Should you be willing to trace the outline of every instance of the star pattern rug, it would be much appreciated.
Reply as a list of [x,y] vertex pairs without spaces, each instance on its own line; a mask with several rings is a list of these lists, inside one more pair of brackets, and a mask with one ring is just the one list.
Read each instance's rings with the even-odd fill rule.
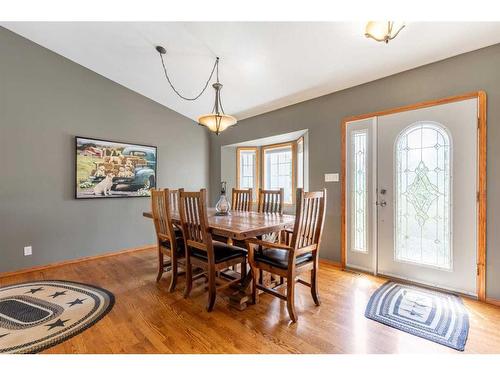
[[94,324],[110,311],[114,304],[114,295],[106,290],[98,287],[70,281],[50,280],[42,280],[11,285],[0,288],[0,353],[36,353],[68,339],[80,333]]

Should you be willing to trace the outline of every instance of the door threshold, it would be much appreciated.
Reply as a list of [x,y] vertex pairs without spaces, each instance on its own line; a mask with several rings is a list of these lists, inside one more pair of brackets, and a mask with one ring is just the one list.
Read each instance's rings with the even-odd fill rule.
[[461,290],[457,290],[451,289],[438,285],[428,284],[424,282],[417,280],[401,277],[401,276],[378,272],[378,276],[389,279],[389,280],[399,282],[405,283],[425,288],[441,292],[457,294],[463,297],[472,298],[470,299],[478,300],[477,294],[472,294]]

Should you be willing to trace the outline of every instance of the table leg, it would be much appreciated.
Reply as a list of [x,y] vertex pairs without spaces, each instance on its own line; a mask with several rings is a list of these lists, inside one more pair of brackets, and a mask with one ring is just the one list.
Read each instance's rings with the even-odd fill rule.
[[[246,309],[251,302],[251,290],[250,290],[253,277],[251,270],[246,273],[246,275],[240,284],[236,284],[230,288],[229,302],[230,306],[235,308],[241,311]],[[264,272],[263,282],[262,280],[263,285],[269,288],[273,289],[284,284],[280,277],[273,277],[273,274],[266,272]],[[258,291],[259,294],[263,293],[263,291],[259,290]]]

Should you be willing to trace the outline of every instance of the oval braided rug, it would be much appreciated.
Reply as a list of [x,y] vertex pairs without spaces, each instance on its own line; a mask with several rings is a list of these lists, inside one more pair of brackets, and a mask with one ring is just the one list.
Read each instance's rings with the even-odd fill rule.
[[70,281],[54,280],[42,280],[11,285],[0,288],[0,353],[35,353],[60,343],[78,334],[93,325],[111,310],[114,304],[114,295],[108,291],[95,286]]

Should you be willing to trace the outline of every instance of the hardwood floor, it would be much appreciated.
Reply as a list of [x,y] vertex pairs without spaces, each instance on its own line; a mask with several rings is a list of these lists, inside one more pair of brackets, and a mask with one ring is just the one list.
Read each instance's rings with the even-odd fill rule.
[[[322,303],[321,307],[315,307],[308,287],[297,284],[296,304],[299,322],[290,325],[285,302],[265,294],[261,295],[260,303],[249,307],[244,311],[238,311],[229,307],[227,302],[218,297],[213,313],[205,312],[207,297],[201,279],[188,300],[181,297],[185,281],[181,275],[176,292],[168,294],[169,276],[165,275],[159,283],[155,283],[156,271],[156,252],[149,249],[4,278],[0,279],[0,286],[29,280],[50,279],[64,279],[92,284],[106,288],[115,294],[116,304],[112,311],[94,326],[69,340],[45,351],[45,353],[328,353],[455,353],[459,352],[383,325],[365,318],[364,311],[371,293],[384,282],[382,278],[342,271],[327,263],[320,263],[319,286]],[[465,353],[500,353],[500,308],[468,299],[464,299],[470,315],[470,330]]]

